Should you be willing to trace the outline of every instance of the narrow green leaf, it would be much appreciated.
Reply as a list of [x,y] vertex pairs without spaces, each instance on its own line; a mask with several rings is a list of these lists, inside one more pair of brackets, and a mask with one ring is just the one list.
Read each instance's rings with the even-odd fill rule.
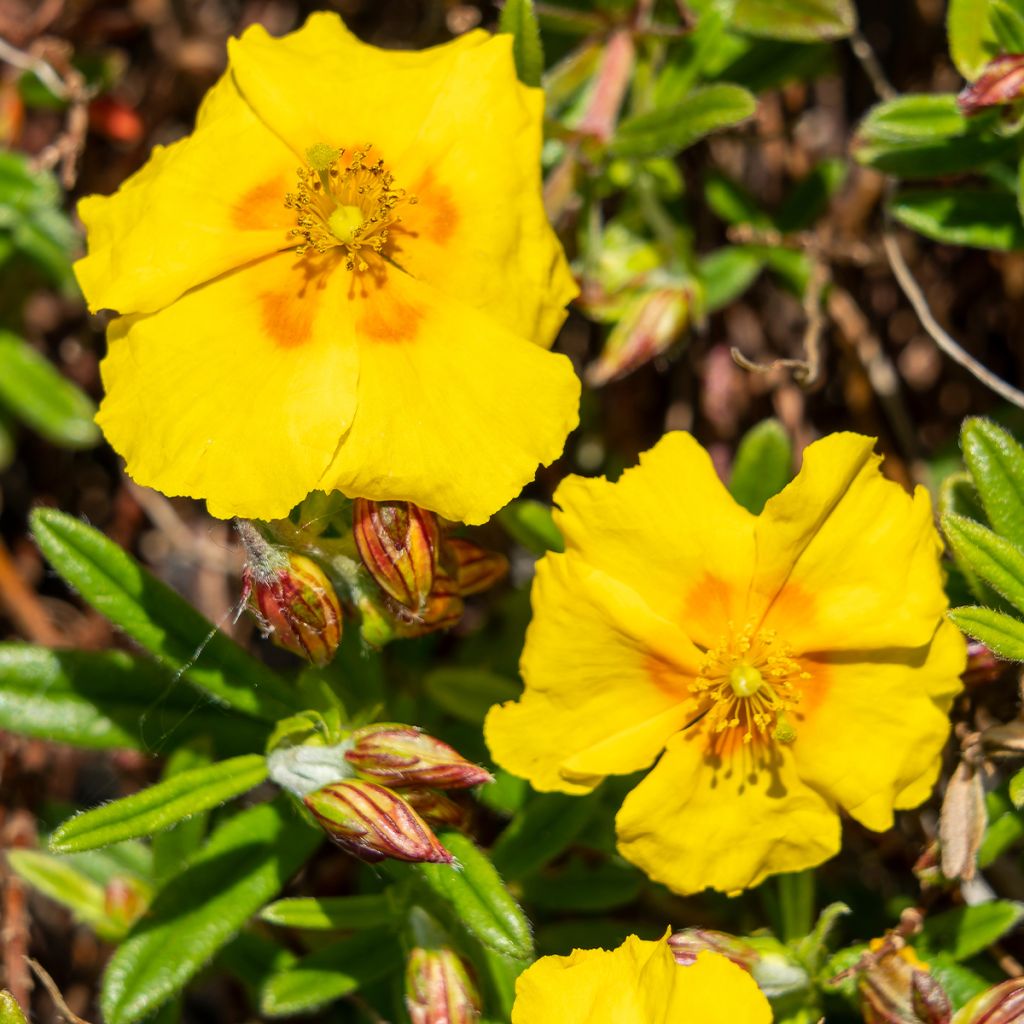
[[93,419],[97,410],[92,401],[45,358],[23,340],[8,331],[0,330],[0,400],[7,409],[48,440],[65,447],[84,448],[98,444],[100,433]]
[[7,852],[8,863],[13,871],[41,893],[69,908],[77,919],[95,929],[102,929],[107,922],[104,889],[67,860],[34,850],[24,850],[18,849]]
[[595,813],[598,804],[592,799],[555,793],[542,793],[534,796],[502,832],[491,851],[491,856],[495,869],[504,876],[513,880],[523,879],[539,870],[560,854],[572,843]]
[[989,609],[971,606],[952,609],[947,615],[961,631],[989,647],[1000,659],[1011,661],[1024,661],[1024,624],[1008,615]]
[[0,1024],[28,1024],[27,1020],[13,995],[8,990],[0,990]]
[[513,52],[518,77],[526,86],[540,86],[544,67],[544,59],[541,36],[532,0],[506,0],[499,19],[499,32],[513,34]]
[[183,671],[186,679],[218,700],[249,714],[272,721],[295,712],[288,684],[214,627],[184,599],[140,566],[132,557],[98,531],[59,510],[38,508],[31,515],[31,530],[41,550],[57,571],[82,597],[164,664]]
[[261,1014],[270,1017],[282,1017],[308,1012],[323,1006],[391,973],[402,969],[403,955],[395,937],[387,932],[369,931],[325,947],[300,959],[291,967],[270,977],[263,989],[260,1002]]
[[995,900],[981,904],[957,908],[925,919],[921,935],[914,941],[935,952],[941,951],[957,961],[965,960],[983,951],[1015,928],[1024,916],[1024,904],[1005,900]]
[[1000,50],[1009,53],[1019,53],[1024,52],[1024,16],[1020,9],[1002,0],[989,0],[989,16],[993,32]]
[[748,91],[738,85],[719,83],[698,88],[679,104],[623,119],[609,149],[616,156],[643,158],[658,156],[670,156],[693,144],[711,132],[735,125],[752,116],[756,108],[756,98]]
[[300,958],[267,936],[254,931],[241,931],[221,950],[216,959],[216,967],[224,969],[241,981],[252,1003],[257,1003],[264,986],[272,975],[292,967]]
[[983,580],[1024,614],[1024,552],[1015,545],[973,520],[954,515],[948,515],[942,519],[943,532],[958,558],[964,562]]
[[539,556],[550,550],[560,553],[564,551],[564,540],[554,521],[550,506],[531,499],[517,499],[497,512],[497,519],[513,540]]
[[995,36],[989,17],[989,0],[949,0],[946,25],[951,58],[962,76],[973,81],[987,62],[997,51]]
[[991,421],[980,417],[971,417],[964,421],[961,432],[961,449],[992,528],[1019,547],[1024,547],[1024,451],[1008,432]]
[[791,441],[782,424],[774,419],[765,419],[749,430],[740,441],[732,469],[729,486],[730,492],[738,503],[752,513],[759,514],[768,500],[783,489],[792,477],[793,454]]
[[127,839],[150,835],[198,813],[211,809],[246,792],[267,778],[266,759],[260,755],[246,755],[212,765],[174,775],[135,794],[73,817],[54,831],[50,838],[50,849],[57,853],[71,853],[109,845]]
[[522,687],[518,682],[484,669],[454,666],[433,670],[424,680],[424,690],[428,697],[447,712],[455,717],[474,725],[480,725],[493,705],[518,698],[522,692]]
[[961,136],[969,129],[969,121],[960,111],[955,94],[912,94],[901,96],[878,104],[871,109],[860,124],[859,133],[874,140],[912,141]]
[[764,263],[759,254],[743,246],[724,246],[701,258],[698,265],[698,275],[703,285],[705,294],[705,313],[710,314],[725,308],[747,290],[762,270]]
[[705,201],[715,214],[725,222],[732,225],[751,225],[759,228],[770,229],[774,226],[771,217],[761,207],[753,195],[739,183],[723,173],[712,170],[705,175],[703,184]]
[[441,842],[455,856],[458,867],[433,864],[389,866],[395,877],[406,877],[405,872],[410,870],[420,886],[422,895],[433,897],[431,911],[444,918],[451,927],[461,927],[494,952],[515,959],[525,959],[532,956],[533,945],[529,922],[507,890],[490,860],[470,839],[458,832],[447,831],[438,835]]
[[895,220],[929,238],[947,244],[1002,251],[1024,250],[1024,224],[1021,220],[1015,195],[1003,192],[961,188],[948,189],[907,189],[898,191],[889,204],[889,211]]
[[577,858],[550,877],[546,874],[529,878],[524,885],[524,901],[529,905],[558,911],[577,912],[606,912],[630,904],[637,896],[645,883],[642,874],[635,869],[612,861],[591,865]]
[[155,753],[195,736],[211,736],[221,754],[263,749],[267,730],[261,722],[241,715],[229,716],[182,683],[175,685],[172,672],[148,659],[117,651],[92,652],[55,650],[20,643],[0,644],[0,727],[20,734],[97,749],[126,748]]
[[[189,861],[201,846],[207,831],[209,812],[197,812],[152,837],[153,875],[157,883],[161,884],[181,869],[182,865]],[[198,741],[191,745],[181,747],[167,760],[162,777],[166,780],[210,765],[213,761],[209,742]]]
[[1020,769],[1011,778],[1009,784],[1009,794],[1011,801],[1014,805],[1018,809],[1024,806],[1024,769]]
[[[476,948],[471,951],[471,959],[477,970],[484,987],[484,1005],[494,1018],[498,1019],[495,1024],[509,1020],[515,1000],[515,986],[517,978],[530,965],[531,959],[517,959],[500,955],[483,945],[476,944]],[[484,1018],[479,1024],[485,1024]]]
[[321,835],[301,822],[283,798],[273,803],[259,805],[237,814],[218,827],[200,854],[159,892],[147,915],[140,920],[107,964],[100,1004],[106,1024],[132,1024],[158,1008],[189,981],[290,878],[321,841]]
[[395,922],[395,911],[388,896],[384,894],[372,894],[330,898],[291,898],[278,901],[264,908],[260,915],[263,920],[279,926],[312,930],[361,930],[381,927]]
[[857,25],[856,11],[851,0],[737,0],[732,21],[733,27],[743,32],[762,37],[800,42],[818,42],[836,40],[848,37]]

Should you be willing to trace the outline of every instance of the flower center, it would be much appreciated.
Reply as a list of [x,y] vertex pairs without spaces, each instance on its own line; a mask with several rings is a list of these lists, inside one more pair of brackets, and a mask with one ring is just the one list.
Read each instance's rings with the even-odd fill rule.
[[691,686],[691,692],[708,700],[705,707],[709,726],[715,734],[731,729],[742,730],[744,743],[750,743],[755,737],[770,738],[782,743],[791,743],[797,735],[788,715],[800,702],[802,682],[812,678],[792,656],[791,651],[773,630],[754,631],[751,625],[737,632],[730,623],[729,633],[713,648],[707,651],[698,676]]
[[311,147],[306,151],[307,165],[297,170],[297,190],[285,196],[285,207],[296,210],[296,226],[290,233],[302,239],[295,249],[300,256],[312,249],[320,255],[337,246],[344,250],[346,267],[352,271],[365,271],[369,267],[365,257],[371,253],[382,254],[392,226],[401,219],[397,211],[403,203],[414,204],[416,199],[395,186],[393,176],[385,167],[383,159],[369,159],[369,145],[345,160],[345,151],[321,143]]

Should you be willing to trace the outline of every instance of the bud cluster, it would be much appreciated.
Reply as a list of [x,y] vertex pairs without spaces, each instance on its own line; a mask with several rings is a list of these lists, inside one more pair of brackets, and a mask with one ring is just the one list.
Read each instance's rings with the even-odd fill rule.
[[364,601],[363,617],[380,618],[399,636],[416,636],[453,626],[463,614],[463,597],[483,591],[501,580],[508,571],[508,559],[462,538],[447,538],[434,514],[409,502],[397,501],[378,502],[357,497],[353,504],[353,536],[362,562],[382,592],[380,602]]
[[333,842],[364,861],[373,862],[388,858],[419,862],[452,863],[452,857],[436,838],[426,819],[445,824],[460,824],[463,816],[461,807],[436,789],[465,789],[493,780],[486,770],[465,760],[454,749],[415,728],[397,724],[377,724],[355,730],[341,745],[338,772],[349,775],[301,794],[305,805]]

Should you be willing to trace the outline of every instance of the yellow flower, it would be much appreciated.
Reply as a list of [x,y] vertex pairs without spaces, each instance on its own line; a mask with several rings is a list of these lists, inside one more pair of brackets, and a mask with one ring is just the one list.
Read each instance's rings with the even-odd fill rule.
[[707,453],[687,433],[668,434],[617,482],[569,477],[555,494],[566,553],[544,557],[538,568],[522,665],[524,698],[492,709],[485,724],[487,742],[497,763],[541,789],[585,794],[610,774],[628,774],[659,763],[626,799],[616,820],[620,852],[654,878],[685,894],[710,886],[730,893],[756,884],[768,874],[801,870],[835,855],[840,845],[839,808],[877,832],[891,827],[894,809],[915,807],[930,794],[950,725],[946,716],[966,659],[964,639],[946,620],[938,538],[927,493],[919,487],[913,497],[881,475],[871,437],[836,434],[807,447],[799,476],[756,517],[735,503],[716,476]]
[[543,94],[516,81],[510,37],[475,32],[419,53],[384,51],[357,41],[334,14],[320,13],[280,40],[255,25],[229,44],[229,70],[203,101],[193,135],[154,154],[112,197],[87,197],[78,209],[88,231],[89,253],[75,268],[91,309],[110,308],[122,315],[111,323],[99,422],[136,480],[169,494],[206,498],[213,515],[269,518],[282,516],[312,489],[339,489],[351,496],[409,500],[454,519],[479,523],[512,498],[541,464],[556,459],[577,418],[579,385],[567,359],[547,352],[576,288],[542,209],[539,181]]
[[546,956],[535,963],[518,977],[511,1024],[679,1024],[769,1024],[772,1018],[769,1003],[749,974],[722,955],[708,951],[700,952],[692,965],[677,966],[666,941],[644,941],[632,935],[617,950],[575,950],[569,957]]

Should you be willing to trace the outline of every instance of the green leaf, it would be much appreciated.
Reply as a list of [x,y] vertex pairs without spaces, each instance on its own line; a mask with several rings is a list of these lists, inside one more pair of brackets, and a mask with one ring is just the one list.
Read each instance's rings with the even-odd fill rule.
[[910,94],[880,103],[873,107],[864,118],[859,128],[861,134],[874,140],[903,141],[925,140],[961,136],[968,130],[970,123],[958,107],[956,96],[952,94]]
[[391,973],[402,971],[403,955],[394,936],[387,932],[369,931],[325,947],[300,959],[295,965],[270,977],[264,987],[260,1002],[261,1014],[270,1017],[282,1017],[308,1012],[323,1006]]
[[733,465],[729,486],[730,492],[739,504],[756,515],[760,513],[768,499],[781,491],[792,478],[793,451],[789,437],[781,423],[774,419],[766,419],[753,427],[741,439]]
[[118,929],[112,927],[106,912],[104,888],[78,868],[69,860],[33,850],[18,850],[7,852],[8,863],[13,871],[41,893],[70,909],[74,916],[97,932],[101,937],[111,939],[119,937]]
[[76,386],[59,372],[53,364],[23,340],[8,331],[0,330],[0,400],[4,407],[48,440],[66,448],[85,448],[93,446],[100,440],[100,432],[94,421],[96,410],[94,403]]
[[973,606],[955,608],[947,613],[952,622],[967,635],[985,644],[1001,659],[1011,661],[1024,661],[1024,624],[1009,615],[989,609]]
[[560,911],[577,912],[606,912],[629,904],[637,897],[644,885],[643,875],[635,869],[613,861],[591,865],[579,858],[570,861],[566,867],[550,875],[534,876],[524,883],[524,900],[528,905]]
[[533,943],[529,924],[515,901],[508,892],[490,860],[470,839],[458,832],[446,831],[437,836],[455,858],[459,867],[435,864],[418,864],[409,866],[388,865],[395,877],[405,877],[403,870],[412,872],[423,896],[432,897],[431,913],[446,918],[450,926],[463,928],[485,946],[498,954],[516,959],[527,959],[533,955]]
[[264,908],[260,915],[263,920],[278,926],[311,930],[359,930],[375,928],[394,923],[396,912],[389,897],[384,894],[371,894],[331,898],[291,898],[278,901]]
[[985,869],[1020,840],[1024,835],[1024,825],[1019,814],[1013,810],[993,811],[990,807],[988,824],[977,854],[978,868]]
[[242,982],[251,1001],[257,1003],[263,988],[270,976],[293,966],[298,960],[297,956],[266,936],[255,931],[242,931],[221,950],[216,959],[216,967],[224,969]]
[[[208,812],[197,812],[152,837],[153,877],[161,884],[180,870],[181,866],[189,860],[201,846],[207,831],[209,816]],[[164,780],[192,771],[209,766],[213,761],[209,743],[200,742],[178,748],[168,760],[163,773]]]
[[975,521],[957,515],[948,515],[942,521],[943,532],[958,558],[964,562],[979,576],[1024,614],[1024,552],[1011,543]]
[[901,189],[889,203],[889,211],[895,220],[929,238],[947,244],[1002,251],[1024,250],[1024,225],[1019,214],[1016,195],[1003,192],[957,188],[953,189]]
[[1008,53],[1019,53],[1024,52],[1024,13],[1018,8],[1002,0],[989,0],[989,18],[999,49]]
[[770,229],[774,226],[770,217],[761,207],[753,196],[741,185],[729,177],[719,172],[712,170],[704,176],[704,198],[711,209],[725,222],[732,225],[751,225],[759,228]]
[[698,275],[703,285],[705,294],[705,313],[710,314],[726,307],[747,290],[762,270],[764,263],[759,253],[742,246],[724,246],[699,259]]
[[541,36],[532,0],[506,0],[499,19],[499,32],[513,34],[513,52],[518,78],[527,86],[540,86],[544,67],[544,59]]
[[258,721],[241,716],[228,716],[183,685],[174,686],[171,672],[149,660],[117,651],[92,652],[56,650],[19,643],[0,645],[0,727],[20,734],[97,749],[126,748],[153,752],[200,734],[213,737],[220,751],[230,753],[262,749],[267,729]]
[[6,990],[0,990],[0,1024],[28,1024],[28,1023],[20,1007],[12,994]]
[[202,851],[158,893],[154,903],[110,960],[104,978],[101,1006],[106,1024],[132,1024],[155,1010],[188,982],[290,878],[321,841],[321,835],[302,823],[283,799],[271,804],[262,804],[237,814],[218,827]]
[[551,508],[546,504],[530,499],[517,499],[501,509],[497,514],[497,519],[514,541],[536,554],[541,555],[550,550],[560,553],[564,551],[564,540],[554,521]]
[[1012,802],[1017,809],[1021,808],[1024,804],[1024,769],[1019,769],[1011,778],[1009,784],[1009,795]]
[[994,30],[989,17],[990,0],[949,0],[946,25],[951,57],[958,70],[964,78],[973,81],[978,75],[983,67],[997,52]]
[[[921,945],[931,952],[942,952],[957,961],[965,960],[981,952],[1015,928],[1024,916],[1024,904],[1003,900],[995,900],[985,903],[957,908],[925,919],[920,936],[915,939],[915,946]],[[927,958],[930,953],[921,953]]]
[[538,871],[565,850],[580,833],[596,811],[597,802],[593,799],[556,793],[536,794],[513,819],[499,837],[490,853],[496,871],[513,880],[520,880]]
[[178,594],[140,566],[133,558],[97,530],[56,509],[38,508],[31,515],[31,530],[41,550],[57,571],[88,602],[164,664],[182,671],[186,679],[218,700],[252,716],[274,720],[296,711],[289,685],[218,630]]
[[523,693],[520,683],[493,672],[476,668],[452,666],[436,669],[427,675],[423,684],[426,695],[439,706],[454,717],[473,725],[480,725],[493,705],[518,698]]
[[960,442],[964,457],[991,526],[998,533],[1020,547],[1024,547],[1024,451],[1009,433],[991,421],[980,417],[971,417],[963,422]]
[[209,810],[248,791],[267,778],[266,759],[254,753],[174,775],[135,794],[77,815],[60,826],[50,837],[50,849],[57,853],[70,853],[109,845],[127,839],[150,835],[168,828],[194,814]]
[[705,86],[695,90],[679,104],[626,118],[622,121],[610,146],[613,155],[626,157],[645,158],[663,155],[668,157],[693,144],[711,132],[740,123],[753,115],[756,108],[756,98],[741,86],[723,83]]
[[737,0],[732,21],[733,28],[756,36],[800,42],[819,42],[841,39],[850,35],[857,25],[856,11],[851,0]]

